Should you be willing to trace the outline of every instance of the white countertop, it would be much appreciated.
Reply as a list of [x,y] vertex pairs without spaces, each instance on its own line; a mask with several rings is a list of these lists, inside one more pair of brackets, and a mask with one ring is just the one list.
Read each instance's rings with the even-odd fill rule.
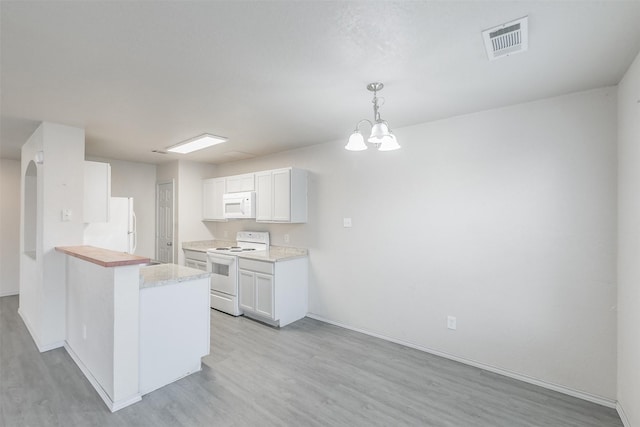
[[140,268],[140,289],[159,286],[169,285],[192,280],[209,277],[210,273],[204,271],[175,264],[159,264]]

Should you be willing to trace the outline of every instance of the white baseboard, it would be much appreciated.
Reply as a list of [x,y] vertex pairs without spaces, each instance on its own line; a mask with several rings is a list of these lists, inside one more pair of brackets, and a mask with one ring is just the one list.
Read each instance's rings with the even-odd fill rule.
[[11,296],[15,295],[19,295],[19,290],[10,290],[8,291],[4,291],[0,292],[0,297]]
[[22,319],[30,334],[39,352],[44,352],[58,348],[63,347],[64,345],[64,341],[60,341],[47,344],[46,345],[42,344],[40,339],[34,328],[32,326],[22,310],[18,308],[18,313]]
[[[541,380],[521,374],[496,367],[472,360],[463,358],[447,353],[428,348],[408,342],[396,339],[344,324],[330,320],[318,315],[308,312],[307,317],[357,332],[361,333],[425,352],[451,360],[455,361],[501,375],[545,388],[578,398],[610,408],[617,408],[615,400],[606,398]],[[631,426],[625,423],[625,427]]]
[[622,405],[618,401],[616,404],[616,409],[623,423],[624,427],[631,427],[631,424],[623,409]]
[[115,402],[111,399],[106,391],[102,387],[93,375],[67,343],[65,341],[64,348],[97,392],[112,413],[137,402],[141,401],[141,396],[139,393],[128,398]]

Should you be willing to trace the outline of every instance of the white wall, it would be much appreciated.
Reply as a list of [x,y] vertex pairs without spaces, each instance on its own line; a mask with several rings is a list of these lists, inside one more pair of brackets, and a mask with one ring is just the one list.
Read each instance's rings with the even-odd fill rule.
[[20,209],[20,195],[21,167],[20,160],[0,159],[0,283],[0,297],[19,293],[19,281]]
[[[21,153],[21,176],[24,176],[29,163],[39,150],[44,153],[44,163],[37,166],[37,185],[38,189],[36,221],[37,225],[35,258],[24,253],[22,240],[20,252],[20,302],[19,313],[23,319],[40,351],[43,351],[63,345],[65,334],[65,315],[66,303],[64,255],[55,251],[55,246],[76,245],[83,241],[83,194],[84,130],[46,122],[41,124],[35,132],[23,146]],[[62,221],[61,210],[70,210],[72,214],[69,221]],[[21,205],[24,205],[24,180],[22,180],[21,191]],[[24,222],[21,218],[21,241],[24,234]]]
[[618,92],[618,140],[619,144],[618,163],[619,167],[618,184],[618,355],[618,393],[619,409],[626,417],[628,426],[640,426],[640,265],[638,261],[640,257],[640,54],[634,62],[619,85]]
[[[216,167],[209,164],[185,161],[179,161],[179,191],[180,197],[178,201],[179,216],[178,225],[180,236],[177,242],[213,239],[213,224],[209,222],[202,222],[202,180],[215,176]],[[178,253],[177,264],[184,265],[184,254],[180,247]]]
[[111,191],[113,197],[134,197],[134,209],[137,219],[137,246],[135,254],[152,258],[155,258],[155,199],[156,165],[144,163],[109,159],[88,157],[87,160],[91,160],[109,163],[111,167]]
[[[616,210],[616,88],[605,88],[394,130],[403,149],[391,152],[349,152],[343,149],[345,140],[219,166],[217,177],[293,165],[310,171],[308,225],[273,225],[242,221],[215,224],[216,237],[242,229],[269,230],[273,244],[283,244],[283,234],[290,233],[291,245],[310,248],[310,312],[320,318],[482,365],[612,405],[616,398],[616,295],[615,274]],[[447,315],[457,316],[457,331],[446,329]],[[343,217],[353,218],[353,228],[342,228]]]

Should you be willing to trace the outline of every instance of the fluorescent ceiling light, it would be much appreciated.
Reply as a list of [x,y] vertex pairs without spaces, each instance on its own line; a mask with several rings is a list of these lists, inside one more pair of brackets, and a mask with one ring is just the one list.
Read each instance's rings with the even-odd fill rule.
[[229,139],[225,137],[216,136],[209,134],[204,134],[199,136],[177,144],[167,148],[168,152],[184,154],[190,153],[199,150],[218,144],[225,142]]

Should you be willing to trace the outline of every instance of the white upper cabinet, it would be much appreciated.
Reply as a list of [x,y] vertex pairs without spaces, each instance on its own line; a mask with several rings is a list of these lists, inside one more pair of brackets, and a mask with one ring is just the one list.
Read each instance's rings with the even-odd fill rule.
[[255,176],[257,198],[256,222],[276,222],[303,223],[307,222],[307,171],[293,168],[284,168],[270,171],[257,172]]
[[109,222],[109,207],[111,195],[111,167],[109,163],[86,161],[84,163],[84,189],[83,212],[83,219],[85,223]]
[[272,211],[272,203],[273,195],[272,186],[273,188],[272,179],[272,174],[270,171],[256,173],[256,221],[271,221],[273,216]]
[[225,193],[229,193],[255,191],[255,181],[254,174],[253,173],[249,174],[246,174],[226,177]]
[[307,223],[307,171],[290,167],[247,174],[207,179],[203,179],[203,221],[218,221],[225,220],[224,215],[223,197],[225,193],[232,193],[250,191],[256,191],[256,222]]
[[225,187],[226,181],[224,177],[220,178],[203,179],[203,221],[218,221],[225,220],[223,206],[223,196],[225,192]]

